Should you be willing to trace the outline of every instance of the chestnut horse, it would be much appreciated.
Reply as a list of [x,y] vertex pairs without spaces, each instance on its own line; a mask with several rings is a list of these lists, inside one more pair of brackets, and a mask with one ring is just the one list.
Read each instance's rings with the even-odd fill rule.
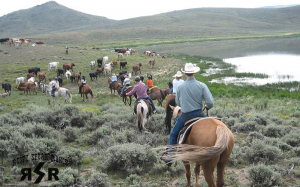
[[[92,99],[94,98],[93,93],[91,87],[87,84],[85,84],[81,89],[81,99],[82,97],[84,102],[85,101],[84,96],[85,94],[86,98],[87,99],[88,99],[87,95],[90,94]],[[80,82],[78,82],[78,86],[79,86],[83,83]]]
[[108,78],[109,87],[111,91],[111,95],[112,94],[112,90],[114,90],[114,95],[116,90],[118,91],[119,86],[122,90],[122,88],[121,83],[115,82],[111,85],[113,86],[110,86],[111,81],[112,81],[111,77]]
[[[191,187],[191,179],[190,162],[194,162],[196,163],[194,171],[195,172],[196,180],[195,186],[199,187],[199,182],[200,166],[202,167],[205,179],[209,187],[215,187],[216,185],[214,179],[214,168],[217,167],[217,187],[221,187],[224,186],[224,176],[225,168],[231,154],[234,144],[234,135],[226,125],[222,122],[214,118],[208,117],[206,118],[202,118],[194,123],[191,129],[190,133],[184,143],[185,144],[181,144],[172,146],[173,151],[171,156],[173,161],[178,160],[182,160],[185,166],[186,172],[186,176],[188,185],[186,186]],[[174,112],[179,110],[173,109]]]
[[156,87],[153,87],[148,95],[149,95],[149,97],[153,100],[158,100],[158,105],[161,106],[162,106],[162,103],[165,98],[165,96],[164,92],[160,89]]
[[[131,106],[132,98],[132,96],[126,96],[126,93],[128,93],[134,88],[131,86],[125,90],[123,95],[121,95],[122,85],[121,87],[118,87],[118,94],[122,96],[124,104],[126,105],[126,102],[128,102],[128,105]],[[127,97],[129,97],[129,101],[127,101]]]
[[173,106],[177,106],[175,100],[176,95],[174,94],[170,94],[167,99],[166,101],[165,110],[166,115],[165,118],[165,124],[169,134],[171,130],[171,123],[173,111],[174,110],[170,107]]

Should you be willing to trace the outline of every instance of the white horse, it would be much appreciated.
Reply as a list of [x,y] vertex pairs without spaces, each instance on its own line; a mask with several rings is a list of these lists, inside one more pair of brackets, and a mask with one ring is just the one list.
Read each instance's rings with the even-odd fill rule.
[[55,68],[56,71],[59,63],[60,62],[50,62],[48,65],[48,71],[50,71],[52,67],[56,67]]
[[95,61],[91,61],[90,63],[91,69],[95,68],[96,61],[95,63]]
[[70,71],[68,69],[65,74],[65,75],[67,79],[68,80],[69,80],[71,75],[72,75]]
[[18,77],[16,80],[16,84],[24,83],[26,79],[24,78],[26,77]]
[[[143,99],[139,100],[137,106],[136,111],[137,109],[136,114],[136,124],[138,128],[140,131],[144,129],[147,130],[145,127],[145,125],[147,121],[150,117],[152,114],[149,109],[148,106],[152,107],[151,106],[151,104],[149,105],[144,101],[146,100],[141,100]],[[149,113],[151,114],[148,114]]]
[[[66,103],[67,102],[72,103],[72,96],[69,90],[65,88],[60,87],[57,91],[56,89],[54,96],[55,94],[55,97],[52,97],[53,103],[54,106],[55,104],[55,102],[59,104],[60,105],[57,100],[57,97],[64,97]],[[50,95],[51,93],[51,88],[50,90]],[[69,96],[69,99],[66,97]]]

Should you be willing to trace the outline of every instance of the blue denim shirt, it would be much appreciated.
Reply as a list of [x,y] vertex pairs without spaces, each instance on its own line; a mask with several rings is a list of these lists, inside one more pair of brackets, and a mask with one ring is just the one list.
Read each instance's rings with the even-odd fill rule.
[[175,102],[181,107],[181,112],[185,113],[201,109],[203,108],[203,104],[202,103],[204,99],[205,103],[209,109],[213,107],[214,103],[214,101],[211,93],[206,84],[203,83],[198,81],[195,78],[191,77],[193,78],[188,78],[185,82],[178,86],[178,89],[177,89]]

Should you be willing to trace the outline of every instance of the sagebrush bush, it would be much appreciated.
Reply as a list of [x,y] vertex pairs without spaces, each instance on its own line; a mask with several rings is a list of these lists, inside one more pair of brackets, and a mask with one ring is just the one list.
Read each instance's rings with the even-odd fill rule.
[[294,130],[292,131],[288,134],[287,134],[282,138],[283,140],[284,141],[291,146],[296,147],[300,146],[300,135],[299,137],[300,131],[298,130]]
[[70,164],[75,166],[79,165],[82,161],[83,155],[84,157],[84,152],[79,149],[70,147],[65,147],[67,148],[60,149],[60,150],[57,154],[58,156],[69,160]]
[[80,176],[80,174],[78,170],[77,169],[73,169],[70,167],[68,167],[64,169],[59,171],[59,180],[52,183],[51,184],[50,186],[56,187],[59,186],[73,186],[75,184],[81,184],[83,180]]
[[85,186],[90,187],[110,187],[111,185],[111,183],[109,181],[108,175],[104,173],[96,172],[95,172],[90,176],[92,177],[89,177],[88,181],[85,182]]
[[251,163],[257,163],[262,162],[266,164],[273,164],[279,160],[282,156],[281,150],[276,147],[266,144],[265,141],[258,140],[254,140],[249,148],[246,153],[248,160]]
[[272,125],[268,125],[265,129],[263,133],[265,136],[272,137],[281,137],[290,132],[291,131],[291,127],[283,126],[284,125],[280,125],[270,124]]
[[230,159],[228,161],[228,165],[231,166],[235,166],[235,167],[239,165],[244,165],[247,159],[246,155],[238,145],[235,145],[230,156]]
[[282,179],[280,174],[276,172],[275,172],[267,166],[263,164],[257,164],[259,165],[254,165],[249,168],[248,171],[249,175],[250,185],[254,187],[269,187],[280,186],[282,183]]
[[81,131],[79,128],[73,127],[66,127],[64,130],[64,139],[68,142],[72,142],[76,140],[78,138]]
[[129,174],[140,173],[146,172],[151,165],[156,161],[156,157],[155,153],[151,148],[150,146],[146,145],[142,145],[131,143],[127,144],[117,145],[111,147],[106,150],[105,162],[101,167],[106,170],[121,170],[125,171]]
[[238,123],[234,125],[231,129],[234,131],[241,132],[245,132],[243,133],[247,132],[256,131],[257,129],[257,125],[256,127],[257,123],[254,121],[247,121],[243,123]]

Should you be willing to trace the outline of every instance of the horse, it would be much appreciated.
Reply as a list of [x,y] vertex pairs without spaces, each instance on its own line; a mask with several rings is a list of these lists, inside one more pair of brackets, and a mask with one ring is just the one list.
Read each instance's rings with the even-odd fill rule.
[[109,87],[111,91],[111,95],[112,94],[112,90],[114,90],[114,95],[116,90],[118,91],[119,86],[121,89],[122,87],[121,83],[115,82],[111,85],[110,84],[112,80],[110,76],[108,79]]
[[[55,105],[55,102],[59,104],[60,105],[57,100],[57,97],[64,97],[66,103],[67,102],[72,103],[72,96],[69,90],[65,88],[61,87],[59,87],[59,89],[55,91],[54,95],[56,96],[54,97],[52,97],[53,105]],[[49,93],[50,95],[51,93],[51,89],[48,90],[50,90]],[[67,96],[68,94],[69,98],[68,100]]]
[[162,103],[165,98],[165,96],[164,92],[160,89],[156,87],[153,87],[148,95],[149,95],[149,96],[152,100],[156,100],[157,98],[159,106],[162,106]]
[[140,132],[141,131],[144,129],[147,130],[145,127],[145,125],[147,121],[151,116],[152,112],[152,107],[150,103],[146,100],[141,99],[141,100],[138,101],[136,108],[136,124]]
[[[126,96],[126,93],[128,93],[134,88],[131,86],[125,90],[123,95],[121,95],[122,85],[121,87],[118,87],[118,94],[122,96],[124,104],[126,105],[126,102],[128,102],[128,105],[131,106],[132,98],[132,96]],[[127,101],[127,97],[129,97],[129,101]]]
[[[173,161],[178,160],[182,160],[185,166],[186,172],[186,176],[188,185],[186,186],[191,187],[191,181],[190,162],[194,162],[196,163],[194,171],[195,171],[196,181],[195,186],[199,186],[199,182],[200,166],[202,167],[205,179],[209,187],[215,187],[216,185],[214,179],[214,169],[217,165],[217,186],[219,187],[224,186],[224,178],[225,168],[231,154],[234,144],[234,135],[226,125],[222,121],[210,117],[205,118],[201,118],[195,122],[191,129],[190,133],[184,142],[184,144],[174,145],[171,149],[173,150],[171,156]],[[178,106],[172,110],[178,111]],[[180,114],[181,112],[177,113]]]
[[[84,102],[85,101],[84,96],[85,94],[86,98],[87,99],[88,99],[87,95],[90,94],[93,100],[94,96],[91,88],[88,84],[84,84],[86,85],[82,86],[81,91],[81,99],[82,97]],[[78,86],[80,86],[82,83],[83,82],[78,82]]]
[[175,99],[176,95],[174,94],[170,94],[167,99],[166,101],[165,110],[166,115],[165,118],[165,124],[169,134],[171,130],[171,125],[173,110],[171,107],[172,106],[177,106],[176,101],[175,103]]

